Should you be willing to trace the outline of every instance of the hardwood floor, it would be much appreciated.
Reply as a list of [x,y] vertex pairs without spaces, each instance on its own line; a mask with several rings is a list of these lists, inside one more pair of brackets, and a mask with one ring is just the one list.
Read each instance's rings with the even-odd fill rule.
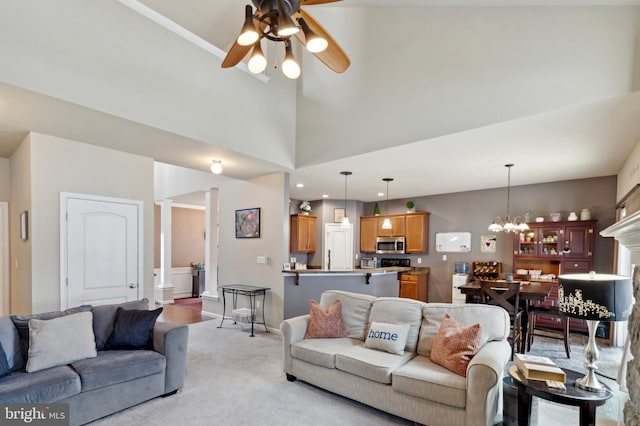
[[[163,311],[157,320],[179,324],[189,324],[212,320],[216,319],[215,317],[204,315],[201,311],[195,310],[192,307],[188,308],[180,306],[180,304],[166,304],[162,305]],[[162,306],[157,303],[156,308]]]

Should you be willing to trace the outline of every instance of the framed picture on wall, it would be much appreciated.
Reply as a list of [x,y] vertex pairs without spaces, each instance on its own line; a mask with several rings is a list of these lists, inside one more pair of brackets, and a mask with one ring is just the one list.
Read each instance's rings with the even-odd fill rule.
[[345,209],[343,208],[334,208],[334,223],[341,223],[345,216]]
[[25,241],[28,240],[28,211],[23,211],[20,215],[20,236],[21,240]]
[[235,226],[236,238],[260,238],[260,208],[252,208],[248,209],[235,210]]
[[480,253],[496,253],[496,248],[497,238],[495,234],[482,234],[480,240],[481,238],[480,244],[481,242]]

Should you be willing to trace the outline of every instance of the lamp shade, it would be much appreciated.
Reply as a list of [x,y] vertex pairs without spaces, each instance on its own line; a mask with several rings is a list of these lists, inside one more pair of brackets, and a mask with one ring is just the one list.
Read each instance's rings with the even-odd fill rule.
[[606,321],[627,321],[632,311],[633,302],[631,281],[629,277],[609,274],[598,274],[591,273],[559,275],[558,296],[560,311],[568,316],[587,320]]

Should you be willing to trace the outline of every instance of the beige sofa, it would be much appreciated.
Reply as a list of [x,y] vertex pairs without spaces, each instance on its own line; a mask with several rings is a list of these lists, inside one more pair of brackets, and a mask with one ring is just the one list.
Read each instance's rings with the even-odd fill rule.
[[[503,309],[495,306],[466,304],[425,303],[409,299],[389,297],[381,298],[359,294],[332,290],[322,293],[320,303],[325,310],[336,298],[341,300],[343,321],[348,338],[304,339],[310,316],[306,315],[284,320],[281,325],[284,349],[284,370],[289,381],[301,380],[392,414],[426,425],[491,425],[502,420],[502,380],[504,369],[510,358],[510,346],[507,340],[509,329],[509,316]],[[446,312],[463,326],[479,323],[481,327],[481,348],[468,365],[466,378],[432,362],[429,358],[434,339]],[[403,356],[363,347],[370,322],[411,325]]]

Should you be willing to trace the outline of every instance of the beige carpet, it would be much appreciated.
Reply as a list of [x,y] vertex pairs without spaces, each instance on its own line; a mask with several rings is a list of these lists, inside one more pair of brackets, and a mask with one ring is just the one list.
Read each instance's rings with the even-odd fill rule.
[[[319,389],[300,381],[287,382],[283,373],[281,359],[282,343],[279,335],[257,331],[254,338],[249,338],[249,332],[230,324],[218,329],[218,319],[190,325],[187,372],[183,390],[174,396],[153,400],[95,422],[96,425],[172,425],[176,424],[192,426],[219,425],[335,425],[413,425],[413,423]],[[538,425],[578,425],[578,412],[571,408],[549,404],[543,405],[538,417]],[[608,426],[616,424],[599,419],[598,425]]]

